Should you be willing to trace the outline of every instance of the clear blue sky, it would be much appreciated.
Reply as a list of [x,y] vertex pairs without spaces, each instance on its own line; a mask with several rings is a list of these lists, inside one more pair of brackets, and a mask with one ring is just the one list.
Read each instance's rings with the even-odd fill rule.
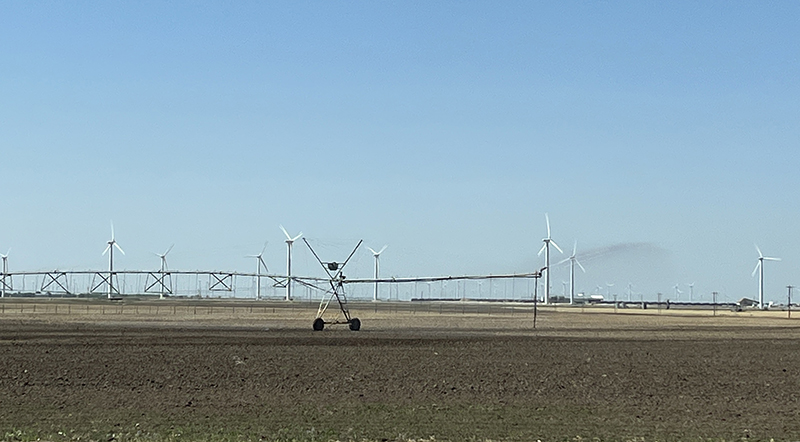
[[[577,289],[585,292],[610,282],[620,294],[629,281],[648,296],[694,282],[697,295],[717,290],[730,299],[757,295],[757,279],[750,276],[757,259],[754,243],[784,261],[767,266],[767,300],[783,301],[787,284],[800,284],[800,167],[800,4],[796,2],[391,2],[59,2],[9,1],[0,3],[0,250],[12,249],[11,270],[102,269],[111,219],[126,255],[117,262],[121,269],[157,268],[156,253],[175,243],[169,264],[176,269],[252,270],[246,254],[257,253],[268,239],[266,262],[276,274],[285,271],[285,247],[279,223],[295,234],[301,230],[334,260],[360,238],[375,249],[389,243],[382,261],[383,275],[408,276],[529,271],[543,265],[536,253],[545,234],[544,212],[550,213],[554,238],[566,251],[577,239],[580,253],[610,248],[616,252],[586,261]],[[303,244],[295,248],[296,274],[320,274]],[[371,277],[371,254],[358,254],[352,277]],[[559,294],[567,272],[556,269],[552,289]]]

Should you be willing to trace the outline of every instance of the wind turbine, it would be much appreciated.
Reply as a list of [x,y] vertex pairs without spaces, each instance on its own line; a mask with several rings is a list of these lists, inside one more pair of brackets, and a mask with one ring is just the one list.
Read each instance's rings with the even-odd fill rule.
[[689,284],[688,285],[690,289],[690,302],[693,302],[693,289],[695,284],[694,282]]
[[570,304],[574,304],[574,270],[576,263],[585,274],[585,269],[576,258],[577,239],[574,244],[573,252],[571,256],[566,259],[562,260],[559,264],[569,261],[570,263]]
[[376,252],[375,250],[370,247],[367,247],[373,254],[375,261],[375,281],[373,301],[378,301],[378,284],[377,280],[379,277],[379,259],[380,255],[384,252],[388,245],[384,245],[380,250]]
[[680,294],[684,293],[679,289],[679,285],[677,283],[674,287],[675,293],[675,301],[678,301],[679,299]]
[[160,282],[159,280],[161,286],[160,299],[163,299],[166,293],[165,277],[167,269],[168,268],[166,258],[167,254],[171,251],[175,244],[172,244],[163,254],[153,253],[160,258],[161,264],[159,274],[160,272]]
[[545,214],[547,229],[547,237],[542,240],[544,244],[538,253],[538,256],[541,256],[542,252],[545,252],[545,267],[546,271],[545,276],[545,294],[544,304],[548,304],[550,296],[550,243],[560,252],[563,253],[559,246],[551,238],[551,232],[550,227],[549,216],[546,212]]
[[296,237],[291,237],[282,225],[279,225],[280,229],[282,230],[286,237],[287,251],[287,271],[286,292],[286,296],[285,300],[290,302],[291,298],[291,287],[292,277],[291,268],[292,248],[293,242],[297,240],[303,235],[301,231]]
[[114,292],[113,281],[114,274],[113,269],[113,251],[115,246],[124,256],[125,253],[118,244],[115,239],[113,223],[112,221],[111,226],[111,239],[107,242],[107,246],[102,255],[103,256],[107,253],[109,253],[109,269],[108,290],[107,295],[108,299],[112,299],[112,292]]
[[606,283],[607,289],[607,295],[611,300],[611,292],[610,294],[611,287],[612,287],[616,284],[612,283]]
[[167,269],[167,263],[166,258],[167,254],[171,251],[174,246],[174,244],[173,244],[163,253],[161,254],[155,253],[156,256],[159,256],[161,262],[160,273],[165,273]]
[[4,298],[6,294],[6,290],[11,288],[9,284],[6,282],[8,271],[8,257],[10,253],[11,248],[9,248],[6,254],[0,256],[2,259],[2,278],[0,281],[0,297]]
[[261,270],[262,266],[268,272],[269,272],[268,268],[262,258],[268,243],[269,242],[265,242],[261,252],[256,255],[248,255],[245,257],[251,258],[255,258],[257,263],[256,282],[256,300],[259,300],[261,296],[261,286],[260,282],[261,274]]
[[764,287],[764,268],[763,261],[781,261],[781,258],[769,257],[765,257],[762,253],[759,247],[756,245],[756,249],[759,255],[758,261],[756,266],[751,276],[755,276],[755,273],[760,270],[759,275],[759,308],[763,309],[764,307],[763,291]]

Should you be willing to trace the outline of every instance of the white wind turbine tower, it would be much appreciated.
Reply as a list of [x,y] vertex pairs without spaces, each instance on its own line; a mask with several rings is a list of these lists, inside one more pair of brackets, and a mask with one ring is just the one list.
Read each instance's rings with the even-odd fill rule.
[[292,277],[291,268],[292,248],[293,242],[297,240],[303,235],[301,231],[296,237],[291,237],[281,224],[280,228],[286,236],[287,252],[287,271],[286,292],[286,296],[285,300],[290,302],[291,298],[291,289]]
[[370,247],[367,247],[373,254],[375,261],[375,271],[374,273],[375,281],[373,301],[378,301],[378,284],[377,280],[379,277],[379,259],[380,255],[384,252],[388,245],[384,245],[380,250],[376,252],[376,251]]
[[[165,275],[168,267],[167,266],[166,255],[171,251],[175,244],[173,244],[162,254],[155,253],[155,255],[159,256],[161,262],[160,271],[161,276],[160,280],[161,282],[161,286],[160,299],[164,299],[166,289],[165,282]],[[170,286],[172,285],[170,281]]]
[[255,258],[257,263],[256,282],[256,300],[260,300],[261,296],[261,272],[262,266],[268,272],[269,272],[268,268],[262,258],[268,243],[269,242],[265,242],[261,252],[257,255],[248,255],[245,257],[251,258]]
[[758,261],[756,266],[751,276],[754,276],[756,272],[760,270],[759,275],[759,308],[764,309],[764,298],[763,300],[764,292],[764,268],[763,261],[781,261],[781,258],[769,257],[765,257],[762,253],[759,247],[756,245],[756,249],[759,255]]
[[690,302],[693,302],[693,289],[695,284],[694,282],[689,284],[688,285],[690,289]]
[[551,238],[551,234],[550,227],[549,216],[546,212],[545,214],[547,229],[547,237],[542,240],[544,244],[538,253],[539,257],[545,251],[545,267],[546,271],[545,276],[545,283],[544,304],[548,304],[550,296],[550,243],[560,252],[563,253],[559,246]]
[[0,258],[2,258],[2,280],[0,280],[0,297],[5,297],[6,291],[11,286],[7,283],[8,271],[8,257],[10,253],[11,248],[10,247],[5,255],[0,254]]
[[574,270],[576,263],[585,274],[585,269],[576,258],[577,241],[575,241],[572,254],[567,258],[558,263],[561,264],[570,261],[570,282],[569,280],[570,287],[570,304],[574,304],[574,292],[575,272]]
[[106,243],[108,244],[102,255],[109,253],[109,267],[108,290],[107,295],[108,299],[112,299],[112,294],[114,291],[113,280],[114,276],[113,267],[113,250],[115,246],[124,256],[125,253],[117,243],[115,239],[113,223],[112,221],[111,226],[111,239]]

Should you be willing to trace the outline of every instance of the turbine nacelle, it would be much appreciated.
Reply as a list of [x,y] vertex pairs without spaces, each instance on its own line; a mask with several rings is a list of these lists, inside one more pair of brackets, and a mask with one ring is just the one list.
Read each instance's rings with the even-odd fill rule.
[[161,261],[162,265],[162,270],[164,270],[167,268],[166,261],[166,257],[170,251],[171,251],[174,246],[174,244],[172,244],[165,252],[161,254],[153,252],[153,254],[159,257]]
[[762,252],[756,244],[755,247],[759,256],[757,259],[757,263],[751,275],[753,278],[758,271],[763,265],[763,261],[781,261],[781,258],[764,256]]
[[124,255],[125,253],[117,243],[115,239],[114,229],[113,225],[113,221],[111,224],[111,239],[107,242],[107,246],[103,252],[102,255],[103,256],[107,253],[114,247],[115,247]]
[[571,262],[578,265],[581,270],[585,273],[587,273],[585,269],[582,265],[577,259],[576,253],[577,251],[577,241],[575,241],[572,254],[569,257],[562,260],[557,263],[557,265],[560,265],[567,262]]
[[174,244],[173,244],[162,254],[157,254],[159,257],[164,258],[165,258],[172,249],[174,246]]
[[378,251],[376,251],[370,247],[366,247],[373,253],[373,256],[377,258],[385,251],[388,246],[389,245],[385,245]]
[[247,255],[244,257],[251,258],[262,258],[263,255],[267,246],[268,242],[265,242],[264,246],[263,246],[262,250],[259,254],[255,255]]
[[282,230],[285,235],[287,239],[284,241],[288,244],[290,244],[299,239],[303,234],[301,231],[297,236],[293,237],[290,235],[282,225],[279,225],[280,229]]

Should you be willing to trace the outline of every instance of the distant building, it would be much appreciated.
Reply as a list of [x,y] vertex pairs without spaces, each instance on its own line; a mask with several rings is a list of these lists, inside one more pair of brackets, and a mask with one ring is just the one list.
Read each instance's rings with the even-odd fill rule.
[[601,295],[587,295],[582,292],[575,295],[575,300],[574,298],[575,303],[600,303],[604,301],[604,297]]
[[758,305],[758,301],[752,299],[746,298],[741,298],[737,303],[738,306],[743,307],[757,307]]

